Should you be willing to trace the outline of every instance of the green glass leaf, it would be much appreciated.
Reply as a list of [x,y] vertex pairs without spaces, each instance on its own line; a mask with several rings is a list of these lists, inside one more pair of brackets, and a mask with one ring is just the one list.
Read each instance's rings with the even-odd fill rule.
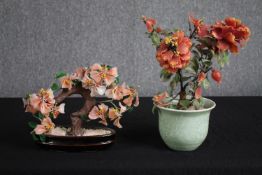
[[46,136],[44,135],[39,135],[39,138],[41,142],[45,142],[46,140]]
[[186,109],[190,106],[191,102],[190,100],[180,100],[180,105],[184,108]]
[[204,79],[202,82],[202,85],[204,89],[208,89],[210,87],[210,83],[208,79]]
[[193,99],[193,103],[192,103],[196,110],[200,109],[200,105],[199,101],[195,99],[194,101]]
[[107,65],[106,64],[107,69],[111,69],[112,67],[113,66]]
[[173,104],[169,106],[171,109],[177,109],[177,105]]
[[185,72],[192,74],[195,74],[196,72],[193,67],[192,64],[190,64],[185,68]]
[[153,105],[152,111],[153,115],[154,115],[157,110],[157,109],[156,105]]
[[194,50],[192,50],[192,54],[193,53],[195,57],[200,58],[200,55],[198,51]]
[[211,60],[206,59],[202,59],[202,62],[204,66],[208,68],[208,66],[209,68],[212,64]]
[[45,116],[41,113],[39,111],[38,116],[38,118],[41,119],[43,119]]
[[29,123],[28,121],[28,126],[33,129],[35,129],[35,128],[37,125],[37,123],[32,121],[30,121]]
[[176,74],[174,78],[174,80],[177,84],[180,80],[180,78],[179,74]]
[[49,117],[52,119],[54,119],[54,115],[51,111]]
[[153,45],[158,46],[160,45],[160,38],[156,32],[153,32],[151,36],[151,38]]
[[62,72],[57,72],[55,76],[55,79],[58,79],[62,77],[67,75],[65,72],[61,71]]
[[226,63],[227,65],[229,62],[229,53],[228,52],[225,52],[221,53],[215,57],[217,57],[217,62],[222,69]]
[[39,140],[37,136],[36,136],[34,132],[32,134],[31,132],[32,138],[34,141],[38,141]]
[[51,87],[52,91],[56,92],[57,91],[61,88],[60,87],[57,83],[53,83]]
[[204,108],[204,100],[201,96],[201,98],[197,100],[198,99],[193,100],[193,106],[194,106],[196,110]]
[[121,83],[120,82],[120,78],[118,77],[120,76],[116,77],[115,82],[117,84]]
[[177,84],[179,80],[177,80],[176,75],[172,80],[171,82],[170,80],[169,87],[169,95],[172,96],[174,91],[176,88]]
[[198,72],[199,66],[199,64],[197,58],[193,57],[191,60],[191,64],[190,62],[192,69],[195,71],[193,72]]
[[130,107],[128,110],[128,112],[132,112],[134,108],[135,107]]
[[190,79],[192,77],[184,77],[183,76],[182,81],[186,81]]
[[173,74],[164,69],[162,69],[160,75],[161,81],[165,82],[168,81],[169,81]]
[[167,97],[162,100],[164,103],[168,103],[172,101],[174,99],[171,97]]
[[205,102],[204,103],[204,98],[202,96],[199,100],[200,105],[203,109],[204,108]]

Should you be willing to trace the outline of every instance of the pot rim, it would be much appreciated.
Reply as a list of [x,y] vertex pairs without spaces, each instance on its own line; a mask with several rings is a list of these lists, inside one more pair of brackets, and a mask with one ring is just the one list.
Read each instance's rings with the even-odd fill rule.
[[212,103],[211,107],[198,110],[189,110],[173,109],[159,106],[154,103],[154,105],[158,108],[163,110],[175,112],[188,113],[197,113],[210,111],[216,107],[216,104],[213,100],[206,98],[203,97],[204,101],[205,99],[205,104],[207,100],[208,101]]

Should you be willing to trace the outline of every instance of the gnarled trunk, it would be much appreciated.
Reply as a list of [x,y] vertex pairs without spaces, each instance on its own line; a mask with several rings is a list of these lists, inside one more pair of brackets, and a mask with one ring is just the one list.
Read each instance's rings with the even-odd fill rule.
[[57,96],[55,98],[57,104],[61,104],[65,99],[66,98],[74,94],[78,94],[82,96],[84,98],[85,102],[82,108],[78,111],[71,113],[70,115],[72,127],[71,128],[71,134],[75,136],[78,135],[83,135],[82,122],[81,116],[88,115],[90,111],[95,104],[95,99],[90,96],[91,91],[87,89],[85,89],[81,87],[72,87],[72,89],[63,89],[61,93]]
[[179,94],[179,100],[177,106],[178,109],[180,109],[184,106],[181,105],[181,101],[184,100],[186,100],[186,92],[185,91],[181,91]]

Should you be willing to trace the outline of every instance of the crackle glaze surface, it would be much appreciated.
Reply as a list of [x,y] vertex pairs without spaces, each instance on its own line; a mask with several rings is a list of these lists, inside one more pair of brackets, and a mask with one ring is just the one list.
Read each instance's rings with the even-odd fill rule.
[[209,99],[205,99],[207,108],[205,110],[197,111],[192,111],[170,110],[163,108],[159,108],[159,131],[162,138],[168,147],[174,150],[189,151],[197,149],[203,142],[208,134],[209,120],[211,110],[215,107],[215,103]]

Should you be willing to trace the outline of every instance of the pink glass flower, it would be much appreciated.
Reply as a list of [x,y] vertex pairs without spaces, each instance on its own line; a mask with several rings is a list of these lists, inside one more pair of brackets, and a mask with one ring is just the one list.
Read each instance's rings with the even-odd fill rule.
[[48,90],[42,89],[41,89],[38,94],[32,94],[30,97],[30,103],[34,109],[38,110],[39,111],[43,114],[46,115],[50,113],[55,103],[53,92],[51,89],[46,89]]
[[43,119],[41,123],[42,124],[37,125],[35,129],[34,128],[34,132],[38,135],[42,135],[41,134],[47,133],[52,129],[56,126],[55,125],[49,117],[47,117]]
[[116,67],[110,68],[108,66],[104,65],[95,64],[91,66],[91,70],[90,74],[91,78],[95,80],[95,82],[100,84],[105,83],[106,86],[108,86],[112,84],[116,79],[116,78],[118,75],[117,69]]
[[137,89],[126,87],[128,88],[124,90],[125,92],[124,91],[125,96],[129,96],[127,97],[123,100],[123,103],[130,107],[130,105],[131,107],[134,101],[134,105],[136,108],[139,104],[139,100],[138,93],[136,90]]
[[122,124],[121,126],[120,121],[122,114],[123,113],[128,109],[120,103],[119,104],[120,108],[109,108],[109,117],[112,122],[114,120],[113,124],[119,128],[122,128]]
[[107,125],[106,116],[108,110],[108,106],[106,106],[106,105],[102,103],[102,104],[93,107],[89,114],[89,117],[91,120],[100,119],[102,120],[99,122],[105,125]]
[[60,80],[61,85],[63,89],[67,89],[71,90],[73,86],[73,84],[72,80],[73,80],[71,76],[69,75],[62,77]]
[[84,76],[88,70],[87,69],[83,67],[78,67],[80,68],[77,68],[73,74],[71,76],[72,79],[76,79],[81,80]]
[[115,100],[119,100],[124,99],[122,98],[126,95],[129,95],[124,93],[128,92],[126,90],[126,85],[123,83],[122,85],[118,85],[113,87],[113,88],[106,90],[106,91],[105,95],[109,98],[111,98]]
[[63,103],[58,106],[54,106],[52,110],[53,116],[55,118],[57,118],[59,114],[64,114],[65,112],[65,103]]

